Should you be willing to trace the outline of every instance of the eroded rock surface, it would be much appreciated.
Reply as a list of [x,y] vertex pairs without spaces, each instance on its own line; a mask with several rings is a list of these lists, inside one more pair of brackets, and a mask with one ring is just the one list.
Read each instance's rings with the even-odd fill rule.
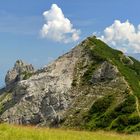
[[114,66],[110,63],[106,61],[102,63],[99,67],[99,69],[98,67],[96,71],[95,69],[95,71],[92,78],[92,82],[95,83],[100,82],[104,82],[105,80],[108,81],[106,80],[111,80],[117,77],[117,74],[119,74],[119,72],[117,68],[117,67]]
[[[62,118],[63,120],[63,114],[65,111],[69,106],[71,102],[70,92],[71,86],[71,84],[73,80],[73,75],[75,64],[79,57],[81,52],[79,47],[77,47],[70,52],[59,58],[51,64],[41,70],[35,72],[35,74],[30,77],[30,78],[26,80],[22,80],[18,82],[14,90],[14,94],[16,93],[19,94],[23,93],[19,102],[18,102],[12,107],[8,109],[3,113],[1,117],[3,121],[10,122],[10,123],[27,124],[38,124],[50,126],[53,124],[57,125],[57,123],[61,121]],[[17,74],[23,72],[23,69],[20,69],[18,64],[18,67],[16,63],[14,69],[16,72],[15,76],[9,80],[7,84],[11,83],[11,80],[14,79],[14,81]],[[21,65],[19,66],[24,65],[24,71],[29,69],[29,71],[33,69],[23,64],[19,64]]]
[[14,69],[9,70],[6,75],[5,80],[5,82],[7,86],[16,82],[19,81],[24,80],[22,79],[26,78],[26,76],[28,76],[32,73],[34,72],[34,68],[31,64],[27,64],[25,63],[21,60],[17,60],[13,68]]

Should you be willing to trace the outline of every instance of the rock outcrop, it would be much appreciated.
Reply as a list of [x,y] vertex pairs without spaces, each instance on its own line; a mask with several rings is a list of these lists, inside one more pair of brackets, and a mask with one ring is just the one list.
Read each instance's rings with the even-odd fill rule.
[[34,68],[30,63],[30,65],[25,63],[21,60],[17,60],[13,68],[14,69],[9,70],[6,75],[5,80],[5,82],[7,86],[16,82],[20,81],[24,79],[28,76],[32,74],[34,72]]
[[111,80],[117,77],[117,74],[119,74],[119,72],[117,68],[117,67],[114,66],[108,62],[104,61],[106,62],[103,62],[99,68],[94,72],[92,79],[91,78],[92,83],[103,82],[106,80],[109,81],[107,80]]
[[[12,99],[10,100],[15,100],[15,97],[20,96],[20,97],[19,101],[15,103],[12,107],[8,109],[2,114],[1,118],[6,122],[20,124],[36,124],[46,125],[50,126],[55,124],[55,127],[59,121],[60,122],[63,117],[63,114],[68,107],[69,107],[71,100],[70,94],[71,84],[73,80],[73,75],[75,64],[78,59],[80,55],[80,49],[79,47],[74,49],[70,52],[59,58],[54,62],[47,67],[43,68],[40,73],[40,70],[35,72],[36,73],[29,78],[30,79],[24,80],[20,80],[17,84],[14,90]],[[28,65],[24,65],[23,69],[18,69],[19,65],[17,67],[17,62],[13,70],[18,70],[19,75],[26,70],[30,70],[26,72],[29,72],[34,69],[28,67]],[[23,66],[23,65],[20,65],[20,68]]]
[[[67,127],[89,129],[108,129],[128,132],[137,131],[140,123],[139,109],[139,105],[138,103],[140,91],[139,83],[140,79],[140,62],[132,58],[125,57],[122,52],[112,49],[102,42],[94,37],[89,37],[69,52],[59,58],[47,66],[39,70],[35,71],[32,65],[25,64],[21,61],[17,61],[13,69],[8,72],[5,79],[7,85],[4,90],[1,91],[0,98],[0,118],[1,122],[7,122],[15,124],[22,124],[26,125],[29,124],[41,126],[58,127]],[[127,118],[127,122],[123,121]]]

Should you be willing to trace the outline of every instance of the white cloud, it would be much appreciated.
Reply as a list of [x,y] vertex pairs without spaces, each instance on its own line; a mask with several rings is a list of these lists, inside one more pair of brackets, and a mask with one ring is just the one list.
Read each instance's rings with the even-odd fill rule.
[[99,38],[101,39],[107,43],[111,46],[120,50],[126,53],[126,52],[128,53],[133,52],[137,53],[135,52],[140,52],[140,25],[137,26],[139,27],[136,27],[131,23],[127,20],[126,22],[121,23],[121,21],[117,20],[115,20],[113,24],[110,26],[106,28],[105,29],[103,35]]
[[49,11],[45,11],[43,14],[44,17],[46,22],[43,26],[41,32],[41,34],[43,38],[47,38],[57,42],[61,42],[66,43],[73,42],[79,40],[80,36],[79,38],[80,30],[78,30],[74,29],[72,24],[68,18],[65,18],[65,17],[61,9],[62,8],[59,8],[56,4],[52,4],[51,9]]

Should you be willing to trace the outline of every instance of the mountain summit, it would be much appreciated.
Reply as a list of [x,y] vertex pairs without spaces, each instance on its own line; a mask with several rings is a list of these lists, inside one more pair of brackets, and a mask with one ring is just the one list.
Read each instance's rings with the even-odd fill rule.
[[[24,65],[22,61],[17,61],[13,69],[7,73],[6,79],[6,87],[0,91],[0,118],[1,122],[6,122],[15,124],[32,125],[55,127],[60,127],[75,128],[93,130],[97,129],[112,130],[124,132],[133,132],[140,131],[140,62],[133,58],[126,56],[120,51],[112,49],[105,43],[93,36],[94,37],[89,37],[69,52],[60,57],[46,67],[35,71],[32,65]],[[14,73],[14,77],[13,79],[12,73]]]

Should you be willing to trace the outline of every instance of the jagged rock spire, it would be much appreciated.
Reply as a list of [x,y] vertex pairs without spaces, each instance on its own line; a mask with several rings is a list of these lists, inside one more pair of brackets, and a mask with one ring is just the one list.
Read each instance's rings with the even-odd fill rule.
[[34,71],[34,67],[30,64],[28,64],[24,62],[21,60],[17,60],[13,68],[7,72],[5,79],[6,86],[7,85],[9,85],[21,80],[23,80],[23,79],[25,75],[26,72],[26,74],[29,73],[33,73]]

